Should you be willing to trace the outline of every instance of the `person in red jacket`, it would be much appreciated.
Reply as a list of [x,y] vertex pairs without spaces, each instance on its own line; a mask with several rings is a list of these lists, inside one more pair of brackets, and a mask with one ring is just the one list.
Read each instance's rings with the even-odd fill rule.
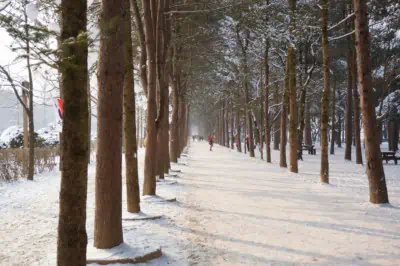
[[208,139],[210,147],[210,151],[212,151],[213,143],[213,138],[212,134],[209,134]]

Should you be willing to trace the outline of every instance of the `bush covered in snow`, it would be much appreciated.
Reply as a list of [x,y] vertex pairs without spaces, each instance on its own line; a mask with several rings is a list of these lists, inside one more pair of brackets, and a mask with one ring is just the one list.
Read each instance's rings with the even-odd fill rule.
[[[54,124],[49,124],[49,126],[41,129],[35,132],[35,147],[56,147],[59,143],[59,134]],[[12,126],[3,131],[0,137],[0,148],[19,148],[23,147],[23,128],[16,126]]]

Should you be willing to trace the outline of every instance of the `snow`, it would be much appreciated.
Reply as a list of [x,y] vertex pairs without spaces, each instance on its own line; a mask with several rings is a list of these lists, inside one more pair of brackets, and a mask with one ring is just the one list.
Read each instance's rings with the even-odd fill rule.
[[23,134],[23,130],[21,127],[17,126],[12,126],[10,127],[9,127],[2,132],[0,136],[0,142],[2,142],[8,146],[11,140],[21,134]]
[[[400,90],[396,90],[392,92],[387,96],[385,98],[383,101],[382,112],[382,114],[388,114],[390,118],[393,116],[400,114]],[[376,107],[376,112],[379,113],[380,105]]]
[[37,132],[39,136],[45,140],[44,143],[48,145],[54,145],[58,143],[59,143],[59,132],[56,123],[49,123],[47,127],[40,129]]
[[35,3],[31,3],[26,5],[26,11],[28,18],[32,21],[36,20],[39,14],[39,9],[38,11],[37,7]]
[[[54,145],[58,143],[59,141],[59,133],[58,131],[55,123],[49,123],[47,127],[39,129],[36,132],[40,138],[44,139],[44,144],[50,145]],[[8,147],[9,144],[11,140],[21,134],[23,134],[23,128],[18,126],[11,126],[6,129],[1,133],[0,138],[0,146]]]
[[[368,202],[369,190],[364,166],[344,161],[344,149],[336,149],[336,155],[330,157],[330,185],[321,185],[319,181],[320,149],[317,156],[303,154],[304,161],[299,162],[299,174],[293,174],[278,166],[279,152],[272,151],[273,164],[268,164],[258,158],[252,159],[246,155],[216,145],[210,153],[206,142],[191,144],[188,157],[183,157],[179,165],[173,163],[172,168],[182,170],[177,177],[167,179],[174,180],[179,184],[157,186],[158,197],[147,197],[142,202],[142,216],[162,215],[162,219],[142,221],[123,221],[125,240],[134,240],[133,244],[138,248],[162,246],[164,256],[145,265],[298,265],[400,265],[400,185],[397,174],[399,166],[384,163],[391,205],[373,205]],[[11,183],[0,183],[0,240],[0,265],[55,265],[59,183],[59,172],[55,171],[37,177],[34,182],[18,181]],[[94,206],[94,184],[95,164],[89,166],[87,226],[89,243],[93,240]],[[144,150],[139,150],[138,157],[142,184]],[[177,202],[166,202],[158,199],[169,199],[177,197]],[[127,201],[123,195],[124,209]]]

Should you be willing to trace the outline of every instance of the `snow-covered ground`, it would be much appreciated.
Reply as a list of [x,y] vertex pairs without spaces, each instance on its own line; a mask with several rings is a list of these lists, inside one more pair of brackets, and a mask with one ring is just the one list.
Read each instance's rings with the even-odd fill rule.
[[[344,161],[343,149],[336,149],[337,155],[330,156],[330,185],[319,185],[319,149],[316,156],[304,154],[304,162],[300,162],[299,169],[300,174],[293,174],[284,169],[279,168],[277,151],[272,151],[273,164],[267,164],[258,158],[254,159],[223,147],[215,146],[213,152],[209,152],[207,142],[199,143],[191,143],[188,158],[183,158],[183,164],[173,165],[173,169],[182,169],[174,185],[160,184],[157,188],[158,194],[165,198],[177,197],[177,202],[161,203],[145,200],[142,205],[143,213],[157,215],[163,215],[163,219],[151,221],[124,221],[124,234],[138,246],[162,246],[164,256],[146,265],[334,265],[400,265],[400,166],[395,166],[392,162],[385,167],[391,205],[376,206],[368,203],[368,185],[363,166]],[[34,182],[21,181],[5,184],[0,182],[0,265],[55,265],[59,181],[59,173],[55,171],[38,177]],[[93,235],[94,201],[94,164],[89,168],[88,217],[87,223],[89,242]],[[141,149],[139,156],[142,168],[144,153]]]

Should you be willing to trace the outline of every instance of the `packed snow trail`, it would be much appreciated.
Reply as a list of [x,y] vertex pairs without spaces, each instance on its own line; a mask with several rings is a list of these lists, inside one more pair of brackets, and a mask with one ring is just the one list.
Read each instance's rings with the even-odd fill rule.
[[[318,184],[319,156],[304,155],[305,162],[300,162],[300,174],[291,174],[285,169],[281,169],[277,162],[268,165],[258,158],[254,159],[226,148],[217,146],[209,153],[207,145],[203,143],[193,143],[190,149],[189,167],[185,170],[186,195],[182,200],[185,207],[182,211],[185,215],[186,224],[176,229],[188,232],[191,238],[191,246],[188,251],[190,255],[190,265],[371,265],[400,265],[400,208],[392,206],[381,207],[368,204],[368,190],[366,177],[363,173],[363,168],[344,162],[342,154],[331,156],[331,181],[333,185],[322,185]],[[390,176],[391,171],[387,170],[389,187],[392,204],[399,206],[399,180],[392,180],[398,175]],[[274,158],[280,158],[275,151]],[[342,179],[347,179],[344,185]]]

